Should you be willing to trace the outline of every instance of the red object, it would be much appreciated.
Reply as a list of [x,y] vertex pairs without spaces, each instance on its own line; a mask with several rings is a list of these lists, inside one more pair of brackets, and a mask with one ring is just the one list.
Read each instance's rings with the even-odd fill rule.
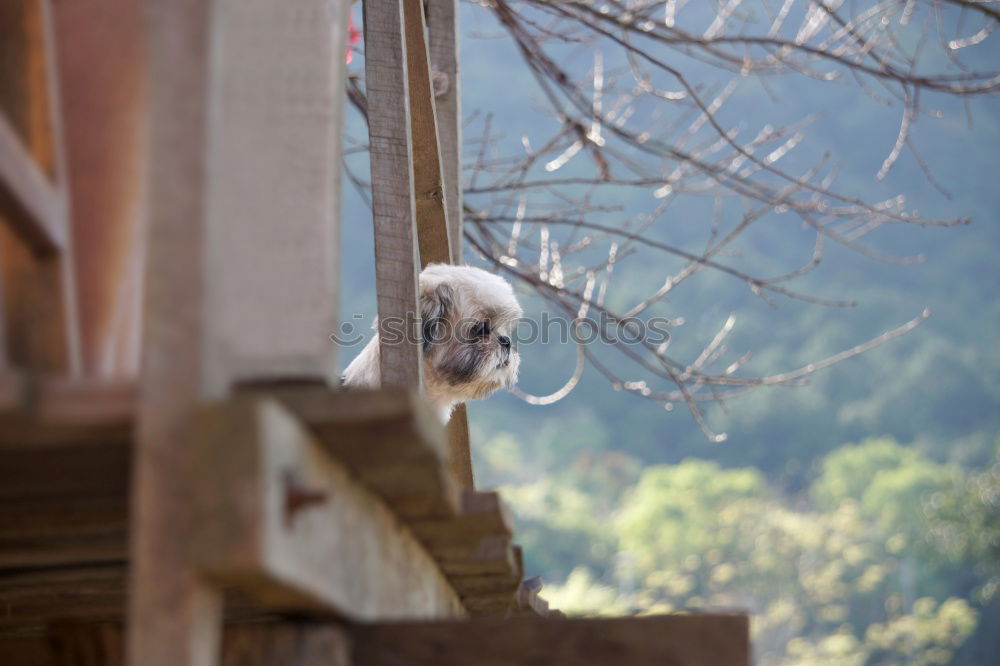
[[361,31],[356,26],[351,15],[349,16],[348,35],[348,46],[345,57],[345,61],[348,65],[352,60],[352,55],[353,55],[351,47],[361,40]]

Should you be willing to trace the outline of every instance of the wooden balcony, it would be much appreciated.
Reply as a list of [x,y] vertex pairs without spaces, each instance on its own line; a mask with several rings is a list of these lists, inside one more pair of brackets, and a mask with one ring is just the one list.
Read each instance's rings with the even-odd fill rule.
[[[475,489],[464,409],[443,426],[422,399],[420,341],[381,348],[382,390],[338,391],[333,331],[337,320],[338,222],[347,2],[264,0],[90,0],[73,3],[10,0],[0,12],[0,306],[0,661],[23,665],[324,664],[650,664],[742,666],[749,663],[748,618],[738,614],[566,620],[526,585],[510,513],[497,493]],[[365,0],[364,5],[378,307],[381,318],[416,313],[417,273],[430,262],[458,262],[461,221],[455,0]],[[141,341],[130,364],[109,361],[123,340]],[[432,72],[450,83],[434,97]]]

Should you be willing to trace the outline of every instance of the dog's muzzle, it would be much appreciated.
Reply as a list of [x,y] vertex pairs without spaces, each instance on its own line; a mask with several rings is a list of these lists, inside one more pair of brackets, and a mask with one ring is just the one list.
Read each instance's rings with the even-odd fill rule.
[[505,367],[509,365],[512,345],[509,337],[501,335],[497,338],[501,348],[501,365]]

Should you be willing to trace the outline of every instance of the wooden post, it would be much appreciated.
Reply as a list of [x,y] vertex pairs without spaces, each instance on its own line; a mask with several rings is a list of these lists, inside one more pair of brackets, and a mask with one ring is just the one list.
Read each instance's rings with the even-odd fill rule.
[[149,249],[145,295],[145,329],[131,518],[131,574],[128,616],[127,658],[129,665],[168,666],[184,663],[200,666],[210,665],[218,648],[221,601],[219,594],[197,576],[180,530],[192,520],[188,498],[193,491],[194,415],[202,392],[200,346],[204,308],[205,265],[200,261],[207,205],[205,152],[208,115],[209,4],[193,0],[172,3],[152,1],[146,4],[150,63],[149,77],[151,105],[148,178]]
[[[463,224],[461,154],[460,79],[458,59],[458,13],[456,0],[427,0],[427,16],[431,77],[436,123],[437,144],[443,188],[443,198],[450,253],[450,263],[462,264],[462,228]],[[467,408],[463,403],[454,410],[448,425],[449,460],[453,477],[463,489],[475,487],[470,447]]]
[[436,114],[438,142],[444,188],[444,203],[447,215],[451,262],[455,264],[462,264],[462,217],[461,144],[460,76],[458,61],[458,13],[456,0],[430,0],[426,3],[432,85]]
[[422,0],[403,0],[410,113],[416,218],[420,264],[422,268],[431,263],[451,263],[451,253],[449,243],[448,218],[445,203],[448,188],[443,178],[438,136],[435,102],[432,90],[423,6]]
[[149,232],[142,373],[132,503],[132,573],[127,654],[133,666],[201,665],[213,663],[219,647],[220,593],[197,572],[188,533],[197,518],[193,496],[197,409],[205,400],[226,395],[236,382],[297,379],[328,381],[334,378],[333,346],[329,340],[336,314],[337,228],[341,119],[348,3],[323,0],[145,0],[149,47],[150,121],[148,183]]
[[[413,192],[413,168],[411,153],[409,94],[403,32],[401,0],[365,0],[363,5],[366,72],[375,245],[376,281],[381,344],[380,353],[381,380],[384,386],[422,387],[420,339],[403,330],[403,326],[420,333],[415,323],[417,296],[417,264],[414,222],[416,216]],[[392,331],[404,333],[402,340],[391,338]]]

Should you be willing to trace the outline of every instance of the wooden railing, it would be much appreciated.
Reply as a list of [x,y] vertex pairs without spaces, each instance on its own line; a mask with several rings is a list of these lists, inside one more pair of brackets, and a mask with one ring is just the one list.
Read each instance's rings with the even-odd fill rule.
[[[393,603],[404,616],[448,617],[463,612],[453,590],[409,536],[387,533],[376,507],[367,507],[363,493],[350,501],[346,473],[315,451],[309,431],[335,404],[308,386],[333,386],[335,375],[329,335],[336,325],[341,122],[347,3],[226,0],[150,0],[147,4],[150,47],[149,240],[145,323],[132,520],[132,580],[128,651],[131,662],[163,666],[204,661],[213,651],[220,622],[223,585],[249,586],[263,602],[337,610],[357,619],[391,617]],[[423,5],[419,0],[367,0],[364,5],[378,304],[380,318],[417,314],[417,272],[426,263],[451,261],[448,210],[457,210],[458,181],[447,182],[441,168],[439,126],[451,155],[457,155],[457,104],[434,106]],[[452,426],[455,478],[438,480],[432,470],[394,508],[413,519],[460,513],[459,491],[472,486],[464,412]],[[382,346],[383,387],[420,391],[420,343]],[[280,495],[297,507],[301,498],[324,497],[332,483],[345,504],[317,512],[327,520],[310,531],[295,520],[273,523],[268,509]],[[406,426],[386,440],[394,455],[421,470],[424,446],[435,447],[425,425]],[[362,543],[381,544],[374,554],[341,548],[340,574],[324,573],[316,557],[353,529]],[[454,0],[436,0],[428,6],[441,31],[453,31],[439,42],[454,44]],[[184,524],[220,527],[217,532],[198,528],[196,554],[177,531]],[[349,471],[365,475],[365,464],[342,449]],[[378,474],[368,484],[393,504],[399,488],[379,489]],[[221,399],[228,404],[207,417],[201,404]],[[368,454],[378,460],[378,435],[371,434]],[[336,449],[339,434],[330,430],[324,443]],[[368,556],[387,568],[376,573]],[[246,460],[227,470],[226,460]],[[450,61],[454,103],[454,54]],[[353,418],[367,418],[362,404]]]
[[[427,3],[427,22],[421,0],[367,0],[364,4],[366,88],[368,102],[378,308],[380,320],[406,321],[417,311],[417,272],[431,263],[461,263],[461,173],[459,100],[456,28],[456,2],[434,1]],[[383,384],[412,387],[421,386],[421,346],[415,338],[401,343],[383,344],[380,351]],[[452,472],[464,488],[472,488],[473,480],[465,405],[457,408],[448,426]]]
[[[546,604],[522,585],[521,550],[512,545],[512,517],[496,493],[474,490],[464,409],[455,411],[446,431],[421,395],[421,344],[416,340],[381,348],[383,389],[339,392],[333,344],[338,301],[341,136],[348,1],[315,0],[144,0],[149,118],[145,163],[147,247],[141,375],[136,386],[73,381],[77,355],[65,178],[62,172],[46,0],[10,0],[0,10],[0,64],[17,63],[25,77],[0,80],[0,191],[2,253],[8,360],[37,375],[15,400],[0,386],[0,659],[27,664],[266,664],[515,663],[519,659],[582,664],[646,664],[748,664],[747,619],[739,615],[545,622]],[[409,318],[418,312],[418,271],[430,262],[460,261],[461,221],[456,0],[365,0],[365,45],[379,316]]]

